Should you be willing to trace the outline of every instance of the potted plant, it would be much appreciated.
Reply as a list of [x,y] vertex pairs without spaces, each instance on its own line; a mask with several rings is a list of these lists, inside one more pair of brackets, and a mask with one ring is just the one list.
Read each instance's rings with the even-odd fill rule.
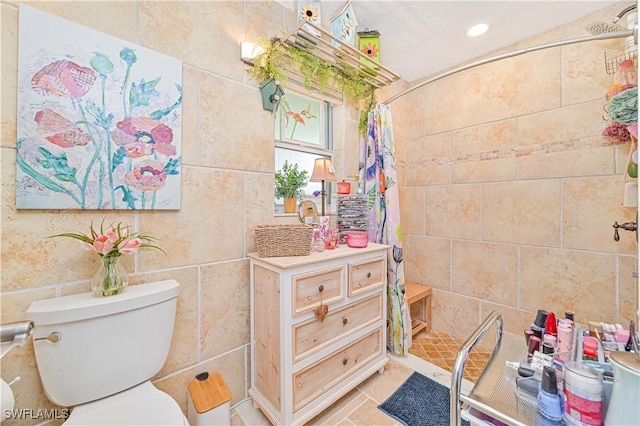
[[302,188],[305,187],[308,181],[308,172],[305,170],[299,170],[298,164],[290,164],[286,160],[281,169],[275,172],[275,196],[284,200],[285,213],[294,213],[296,209],[296,205],[297,199],[302,197]]

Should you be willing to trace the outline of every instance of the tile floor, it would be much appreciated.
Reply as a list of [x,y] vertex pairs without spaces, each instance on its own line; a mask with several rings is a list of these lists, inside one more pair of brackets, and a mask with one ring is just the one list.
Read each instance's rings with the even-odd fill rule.
[[[455,338],[444,332],[432,331],[428,333],[425,330],[413,337],[413,344],[409,351],[412,354],[428,362],[451,372],[459,349],[463,344],[465,340]],[[473,347],[465,366],[463,377],[475,383],[484,369],[491,355],[491,351],[480,346]]]
[[[309,425],[401,425],[396,420],[388,416],[376,407],[383,402],[415,371],[419,372],[448,387],[450,386],[450,368],[448,360],[456,355],[458,349],[453,346],[463,344],[444,333],[433,332],[429,334],[425,332],[414,337],[414,345],[417,353],[424,353],[425,357],[413,355],[414,349],[410,350],[410,355],[403,357],[389,355],[390,360],[382,374],[375,373],[346,395],[306,424]],[[231,412],[231,426],[270,426],[269,420],[247,399],[234,407]],[[471,390],[473,383],[468,380],[463,380],[462,392],[466,394]],[[471,368],[472,352],[467,365]],[[444,344],[450,349],[445,352]],[[478,365],[474,360],[474,368]],[[427,352],[429,357],[427,361]]]

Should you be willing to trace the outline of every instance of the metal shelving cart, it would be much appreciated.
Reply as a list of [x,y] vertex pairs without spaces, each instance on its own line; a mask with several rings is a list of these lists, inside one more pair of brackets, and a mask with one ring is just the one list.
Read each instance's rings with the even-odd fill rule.
[[[503,316],[493,310],[483,322],[467,340],[459,350],[452,373],[451,382],[451,394],[450,419],[451,425],[459,426],[463,417],[468,417],[475,412],[483,416],[488,416],[508,425],[527,426],[544,423],[544,418],[538,415],[537,410],[536,399],[525,392],[518,390],[515,380],[518,376],[516,371],[506,366],[505,361],[518,361],[525,360],[527,348],[524,344],[524,338],[503,332]],[[471,351],[481,340],[494,324],[495,325],[496,341],[494,349],[485,369],[470,393],[466,395],[461,394],[462,378],[465,363]]]

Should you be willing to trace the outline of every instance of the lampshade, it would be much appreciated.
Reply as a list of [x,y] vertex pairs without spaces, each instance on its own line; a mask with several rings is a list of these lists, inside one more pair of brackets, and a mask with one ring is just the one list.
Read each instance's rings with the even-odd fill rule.
[[326,182],[331,182],[335,181],[335,173],[330,158],[319,158],[315,160],[313,172],[310,181],[315,182],[325,181]]

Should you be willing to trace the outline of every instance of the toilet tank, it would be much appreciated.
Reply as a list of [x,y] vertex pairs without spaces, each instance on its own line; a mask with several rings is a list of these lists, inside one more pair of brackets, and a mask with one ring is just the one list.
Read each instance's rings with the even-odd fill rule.
[[36,301],[31,304],[26,313],[28,318],[34,322],[33,342],[38,369],[47,397],[58,406],[69,407],[109,396],[150,379],[159,372],[166,361],[171,342],[174,327],[179,284],[174,279],[126,287],[126,291],[115,296],[97,297],[92,292]]

